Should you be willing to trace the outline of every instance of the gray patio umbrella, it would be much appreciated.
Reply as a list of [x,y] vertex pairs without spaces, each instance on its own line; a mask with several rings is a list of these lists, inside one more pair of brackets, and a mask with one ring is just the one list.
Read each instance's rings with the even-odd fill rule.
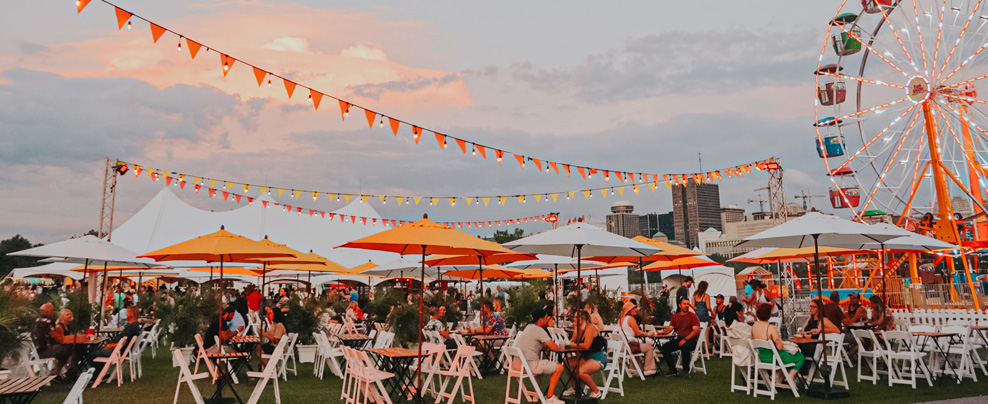
[[[805,215],[749,237],[737,245],[751,247],[773,247],[800,248],[813,245],[815,267],[819,267],[819,245],[836,247],[845,246],[851,243],[881,243],[904,236],[900,229],[898,230],[868,225],[839,218],[835,216],[812,212]],[[838,391],[834,390],[825,372],[823,390],[810,389],[809,395],[827,399],[849,397],[846,390]],[[822,299],[822,276],[818,269],[817,273],[818,285],[818,298]],[[823,355],[822,368],[827,369],[827,355]],[[819,310],[819,321],[823,322],[823,310]]]

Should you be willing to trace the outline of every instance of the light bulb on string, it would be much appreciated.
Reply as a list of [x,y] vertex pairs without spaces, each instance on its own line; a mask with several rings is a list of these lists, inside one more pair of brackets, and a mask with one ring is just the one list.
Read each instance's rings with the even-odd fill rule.
[[312,102],[312,98],[311,93],[308,97],[308,102],[310,103]]
[[476,156],[476,148],[474,147],[472,147],[472,155],[475,156]]
[[76,3],[77,6],[80,6],[81,4],[81,0],[77,0]]
[[383,128],[384,124],[383,119],[381,119],[379,123],[379,127]]
[[272,82],[270,78],[269,77],[268,82],[267,84],[270,89],[272,86]]
[[346,110],[343,114],[343,116],[344,118],[348,116],[349,112],[347,111]]
[[132,22],[128,20],[127,27],[128,30],[131,30],[132,28]]
[[338,202],[340,201],[340,197],[338,195],[336,198],[337,203]]
[[177,51],[180,52],[182,51],[182,45],[181,41],[182,37],[180,37],[177,47]]
[[224,62],[223,70],[225,71],[229,71],[229,66],[228,62]]
[[385,204],[387,203],[386,196],[383,200],[382,198],[382,203]]

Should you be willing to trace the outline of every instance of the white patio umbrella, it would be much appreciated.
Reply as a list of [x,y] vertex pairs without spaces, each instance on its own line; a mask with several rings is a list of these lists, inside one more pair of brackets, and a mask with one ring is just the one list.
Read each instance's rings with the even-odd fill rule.
[[[421,272],[422,263],[402,258],[397,259],[360,273],[359,275],[368,276],[378,276],[386,278],[396,278],[415,277],[417,272]],[[424,276],[430,278],[435,278],[439,276],[439,271],[434,268],[426,268],[424,271]]]
[[[872,242],[881,243],[904,236],[901,231],[849,221],[835,216],[812,212],[805,215],[749,237],[737,245],[739,246],[754,247],[772,247],[801,248],[810,245],[814,245],[814,266],[819,269],[819,245],[835,247],[844,246],[850,243],[865,243]],[[834,391],[829,378],[824,376],[824,391],[809,390],[811,395],[827,398],[849,397],[847,391]],[[822,299],[822,275],[818,269],[817,273],[818,285],[818,298]],[[827,355],[824,355],[822,366],[827,373]],[[819,310],[819,321],[823,322],[823,310]]]

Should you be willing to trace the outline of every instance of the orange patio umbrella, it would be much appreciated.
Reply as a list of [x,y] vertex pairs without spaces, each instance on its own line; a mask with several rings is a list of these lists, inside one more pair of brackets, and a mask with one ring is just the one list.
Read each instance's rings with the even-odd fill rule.
[[688,248],[639,235],[631,239],[651,246],[661,250],[647,257],[637,256],[590,257],[590,259],[606,263],[625,262],[630,263],[626,266],[635,266],[631,262],[637,261],[637,265],[642,272],[641,286],[643,297],[650,305],[650,300],[645,292],[645,276],[643,268],[645,262],[670,261],[682,257],[703,255],[703,254]]
[[[404,255],[416,254],[421,256],[421,279],[424,286],[425,261],[427,255],[439,254],[456,255],[474,255],[487,256],[495,254],[508,254],[513,252],[497,243],[484,240],[447,226],[429,220],[426,214],[421,220],[394,228],[360,239],[352,241],[337,247],[354,248],[392,252]],[[419,386],[422,386],[421,373],[421,340],[422,334],[418,331],[418,366],[416,370]],[[419,331],[422,327],[422,291],[420,288],[419,311]]]
[[[492,266],[498,264],[526,260],[531,260],[536,258],[535,254],[526,253],[511,251],[512,252],[486,255],[477,254],[459,255],[435,255],[425,260],[425,264],[431,266],[442,266],[471,265],[475,263],[478,265],[478,276],[467,279],[479,279],[480,283],[480,289],[483,290],[484,269],[484,265]],[[498,267],[510,270],[515,270],[512,268]],[[459,272],[464,273],[465,270]],[[490,278],[495,276],[487,276]]]
[[720,265],[720,264],[705,257],[695,256],[687,256],[668,261],[658,261],[643,267],[642,270],[648,272],[653,271],[678,270],[681,276],[681,269],[690,269],[703,267]]
[[297,252],[281,245],[271,245],[257,241],[226,231],[223,225],[219,231],[175,244],[158,250],[141,255],[139,257],[151,258],[157,261],[195,261],[220,262],[220,279],[223,278],[224,263],[245,262],[251,260],[267,258],[294,257]]
[[[266,282],[266,273],[273,271],[289,271],[293,270],[298,271],[306,271],[308,274],[309,287],[311,288],[311,272],[336,272],[345,271],[347,268],[317,254],[315,254],[311,249],[308,253],[304,253],[296,251],[295,257],[266,258],[261,260],[263,264],[262,269],[262,293],[263,295]],[[266,244],[278,246],[289,247],[270,241],[266,236],[261,242]]]
[[445,272],[447,276],[455,277],[472,280],[487,278],[504,279],[518,279],[542,277],[548,277],[552,275],[546,271],[537,269],[529,269],[511,268],[495,264],[489,265],[485,268],[458,270]]

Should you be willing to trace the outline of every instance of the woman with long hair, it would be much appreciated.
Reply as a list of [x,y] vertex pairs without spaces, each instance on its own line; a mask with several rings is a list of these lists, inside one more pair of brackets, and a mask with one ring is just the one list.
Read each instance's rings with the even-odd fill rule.
[[[592,374],[606,367],[607,363],[607,357],[606,352],[607,342],[599,333],[597,329],[590,321],[590,313],[580,310],[574,317],[574,333],[570,343],[582,351],[579,358],[574,357],[568,358],[571,366],[576,365],[577,375],[581,382],[590,388],[590,398],[599,398],[602,394],[593,379]],[[564,392],[563,396],[575,394],[575,377],[572,386]]]

